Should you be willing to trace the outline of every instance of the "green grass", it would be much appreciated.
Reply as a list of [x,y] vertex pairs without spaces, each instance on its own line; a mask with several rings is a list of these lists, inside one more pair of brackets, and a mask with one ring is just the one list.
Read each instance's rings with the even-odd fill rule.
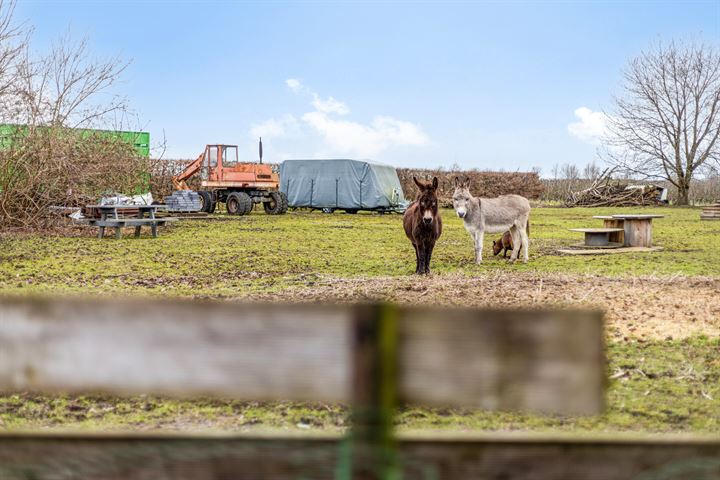
[[[400,215],[358,215],[307,213],[292,213],[284,216],[253,215],[219,222],[187,221],[162,231],[157,240],[148,237],[98,240],[93,237],[50,237],[38,235],[0,238],[0,290],[6,293],[69,293],[90,292],[102,294],[126,293],[155,295],[228,297],[259,291],[279,291],[299,283],[305,283],[314,275],[349,277],[408,275],[414,271],[414,253],[403,233]],[[592,257],[561,256],[556,253],[558,247],[580,242],[581,236],[567,229],[601,224],[591,216],[622,211],[618,209],[579,209],[537,208],[531,213],[531,263],[512,266],[491,256],[491,236],[486,237],[486,263],[478,266],[472,262],[473,246],[459,219],[449,209],[443,212],[444,232],[435,249],[432,266],[435,273],[459,272],[470,275],[481,275],[488,271],[511,269],[527,272],[553,272],[610,275],[720,275],[720,261],[715,261],[720,245],[720,223],[699,221],[699,210],[674,208],[631,209],[633,211],[666,214],[666,218],[655,220],[654,242],[666,248],[663,252]]]
[[[80,294],[107,295],[126,294],[171,297],[207,297],[230,298],[311,285],[320,277],[362,278],[384,276],[406,276],[414,272],[414,253],[403,232],[400,215],[354,215],[299,212],[277,217],[257,214],[225,221],[186,221],[161,231],[160,238],[97,239],[89,235],[74,237],[37,235],[0,237],[0,294]],[[531,215],[531,263],[511,265],[490,255],[491,236],[486,238],[486,261],[482,266],[472,263],[473,245],[460,220],[450,210],[443,211],[444,233],[436,248],[432,266],[435,273],[479,276],[500,271],[602,275],[606,276],[655,275],[720,276],[720,223],[700,221],[697,208],[597,209],[536,208]],[[621,342],[608,344],[609,375],[621,375],[610,383],[607,412],[602,416],[574,418],[453,410],[406,408],[397,419],[403,429],[624,431],[667,431],[720,432],[720,360],[718,339],[694,338],[681,341]],[[75,428],[223,428],[236,429],[265,427],[343,429],[347,422],[347,411],[340,406],[287,403],[267,404],[202,399],[184,401],[143,397],[134,398],[41,396],[18,393],[0,397],[0,428],[70,427]],[[664,214],[665,218],[655,220],[654,242],[666,248],[662,252],[586,257],[557,255],[557,248],[581,241],[580,235],[567,229],[601,224],[591,216],[629,211]]]
[[[414,408],[404,408],[397,419],[401,430],[487,430],[584,431],[687,432],[720,433],[720,358],[718,354],[719,339],[696,338],[683,341],[663,341],[644,343],[616,343],[609,346],[608,375],[617,377],[611,381],[607,395],[607,412],[601,416],[564,417],[470,410]],[[258,403],[202,399],[184,401],[146,397],[121,398],[92,396],[76,397],[47,397],[23,394],[0,397],[0,427],[11,429],[56,428],[108,429],[167,428],[198,429],[222,428],[236,430],[266,428],[343,430],[348,423],[348,409],[335,405],[288,403],[262,404]]]

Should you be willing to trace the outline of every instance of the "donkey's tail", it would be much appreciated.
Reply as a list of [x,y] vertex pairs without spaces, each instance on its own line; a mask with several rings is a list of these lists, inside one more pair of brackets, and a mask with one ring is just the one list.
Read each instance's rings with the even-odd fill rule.
[[526,225],[526,231],[528,238],[530,235],[530,225],[529,216]]

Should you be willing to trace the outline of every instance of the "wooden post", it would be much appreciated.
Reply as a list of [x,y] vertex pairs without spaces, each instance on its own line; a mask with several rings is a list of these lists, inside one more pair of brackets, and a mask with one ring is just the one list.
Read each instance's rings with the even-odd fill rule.
[[398,321],[398,314],[396,309],[388,305],[367,305],[358,307],[354,322],[352,394],[353,420],[350,436],[351,473],[352,479],[375,480],[390,480],[400,478],[397,460],[397,448],[393,433],[393,420],[397,406],[398,392],[398,355],[397,351]]

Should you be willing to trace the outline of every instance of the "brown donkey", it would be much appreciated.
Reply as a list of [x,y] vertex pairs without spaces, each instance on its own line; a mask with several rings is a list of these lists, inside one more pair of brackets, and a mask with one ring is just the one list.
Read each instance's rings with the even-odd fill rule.
[[436,242],[442,232],[442,223],[438,208],[438,201],[436,192],[438,185],[438,180],[435,176],[430,184],[422,183],[413,177],[414,181],[419,188],[419,195],[404,213],[403,224],[405,232],[416,250],[416,274],[429,274],[432,252]]

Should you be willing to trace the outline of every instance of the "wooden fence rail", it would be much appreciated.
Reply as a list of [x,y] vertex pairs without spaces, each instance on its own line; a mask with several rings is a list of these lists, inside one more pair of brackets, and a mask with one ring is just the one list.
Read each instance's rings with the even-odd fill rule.
[[254,400],[301,400],[351,402],[356,325],[360,319],[379,321],[380,315],[397,322],[397,332],[390,342],[397,345],[397,387],[399,399],[408,403],[585,414],[598,413],[602,408],[604,373],[601,313],[582,311],[518,311],[398,308],[389,306],[288,306],[185,302],[89,302],[62,300],[5,300],[0,303],[0,390],[139,393],[184,396],[209,395]]
[[183,396],[208,395],[258,400],[316,400],[351,403],[354,408],[353,426],[348,436],[323,438],[216,436],[0,434],[0,479],[178,479],[196,480],[250,478],[303,479],[571,479],[585,480],[626,479],[720,478],[720,442],[705,440],[604,440],[600,439],[499,437],[452,439],[395,437],[392,430],[394,409],[401,403],[591,415],[602,411],[605,379],[602,314],[584,311],[517,311],[405,308],[383,305],[339,306],[291,306],[149,301],[138,302],[17,299],[0,299],[0,391],[144,393]]
[[[0,434],[0,477],[4,480],[74,480],[81,479],[104,480],[225,480],[248,479],[296,480],[301,479],[323,480],[351,478],[345,457],[349,454],[347,439],[338,437],[258,436],[126,435]],[[601,439],[569,437],[513,435],[502,437],[436,439],[399,437],[398,448],[399,479],[413,480],[720,480],[720,441],[667,437],[663,439]]]

